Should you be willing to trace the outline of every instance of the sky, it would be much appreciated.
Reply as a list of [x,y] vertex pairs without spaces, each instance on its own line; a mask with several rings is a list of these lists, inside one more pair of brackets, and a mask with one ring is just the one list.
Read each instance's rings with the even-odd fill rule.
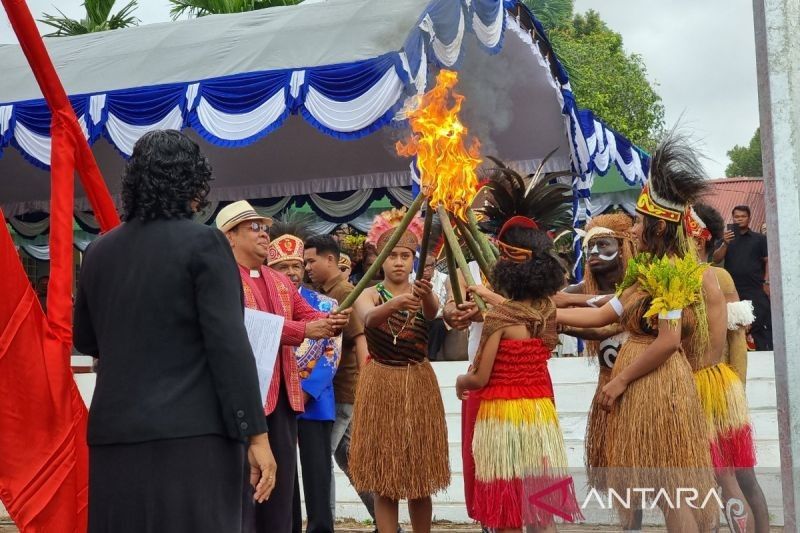
[[[736,144],[747,145],[759,123],[751,0],[589,0],[575,0],[576,13],[595,9],[611,28],[622,35],[626,51],[642,55],[650,79],[663,99],[668,127],[680,122],[682,129],[692,134],[706,156],[705,164],[709,177],[723,177],[728,161],[726,152]],[[79,18],[83,16],[82,0],[27,0],[35,18],[40,18],[43,12],[55,13],[57,8],[69,16]],[[169,3],[165,0],[140,0],[136,14],[144,24],[169,21]],[[17,42],[4,12],[0,10],[0,43]],[[125,0],[117,0],[119,8],[125,4]]]
[[755,54],[751,0],[671,0],[667,2],[648,0],[575,0],[575,12],[597,11],[610,27],[622,35],[626,51],[641,55],[647,68],[650,81],[655,84],[665,107],[665,121],[668,128],[678,123],[698,141],[706,157],[705,166],[710,177],[724,177],[724,170],[728,163],[727,151],[735,145],[746,145],[759,125]]

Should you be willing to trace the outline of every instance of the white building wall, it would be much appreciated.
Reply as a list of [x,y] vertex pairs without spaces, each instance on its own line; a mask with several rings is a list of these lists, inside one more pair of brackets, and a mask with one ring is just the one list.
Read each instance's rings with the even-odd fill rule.
[[[774,371],[772,352],[750,353],[748,373],[747,393],[756,435],[758,461],[757,472],[768,501],[773,524],[783,524]],[[579,500],[583,501],[587,495],[586,480],[583,467],[584,439],[587,412],[596,387],[597,369],[586,358],[555,358],[549,363],[554,385],[559,416],[567,447],[569,465],[574,477]],[[464,507],[460,433],[460,401],[456,398],[454,385],[456,376],[466,370],[466,362],[438,362],[433,365],[439,381],[446,411],[452,480],[450,488],[434,498],[434,518],[458,522],[471,522]],[[343,473],[335,467],[337,494],[337,518],[369,519],[368,514]],[[584,511],[587,522],[597,524],[612,523],[613,517],[610,512],[602,509],[593,501]],[[95,374],[78,374],[76,379],[84,399],[89,403],[93,391]],[[646,512],[646,521],[653,524],[659,522],[659,512]],[[401,509],[401,520],[409,519],[404,504]],[[7,515],[0,505],[0,517]]]

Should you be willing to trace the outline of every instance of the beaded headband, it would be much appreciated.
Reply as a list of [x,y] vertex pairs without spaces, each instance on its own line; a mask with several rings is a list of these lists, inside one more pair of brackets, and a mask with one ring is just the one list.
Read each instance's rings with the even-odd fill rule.
[[636,210],[640,213],[656,217],[672,223],[679,223],[683,214],[684,206],[669,201],[659,197],[657,193],[650,188],[649,182],[644,187],[637,201]]

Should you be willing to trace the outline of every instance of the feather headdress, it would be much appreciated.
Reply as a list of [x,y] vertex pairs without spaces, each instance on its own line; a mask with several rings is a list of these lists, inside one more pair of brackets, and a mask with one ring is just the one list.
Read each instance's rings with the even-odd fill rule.
[[305,242],[309,236],[308,227],[319,219],[312,213],[303,213],[290,211],[282,215],[280,219],[274,219],[273,223],[269,231],[269,235],[272,240],[283,235],[292,235],[298,237],[301,241]]
[[485,205],[476,210],[482,215],[481,228],[488,233],[497,235],[506,222],[514,217],[524,217],[533,220],[539,228],[546,230],[555,230],[571,227],[571,209],[572,191],[570,186],[562,183],[550,183],[551,179],[571,173],[559,173],[555,176],[544,174],[543,167],[552,152],[542,162],[534,173],[524,177],[498,159],[488,156],[497,166],[489,170],[489,179],[483,188],[486,193]]
[[648,181],[638,199],[636,208],[638,212],[676,224],[681,222],[690,205],[696,203],[708,189],[707,176],[697,153],[691,146],[687,137],[673,129],[661,140],[652,155]]

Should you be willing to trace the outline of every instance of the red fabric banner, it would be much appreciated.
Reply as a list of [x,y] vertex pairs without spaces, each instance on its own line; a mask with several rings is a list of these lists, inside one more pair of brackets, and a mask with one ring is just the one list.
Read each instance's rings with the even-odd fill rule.
[[27,6],[23,0],[1,0],[52,113],[50,240],[51,263],[46,317],[25,274],[7,228],[0,230],[0,387],[4,399],[0,404],[0,498],[22,533],[84,533],[87,527],[88,495],[88,449],[86,443],[87,412],[73,377],[70,364],[72,347],[73,195],[74,174],[76,169],[103,232],[119,224],[119,218],[110,195]]

